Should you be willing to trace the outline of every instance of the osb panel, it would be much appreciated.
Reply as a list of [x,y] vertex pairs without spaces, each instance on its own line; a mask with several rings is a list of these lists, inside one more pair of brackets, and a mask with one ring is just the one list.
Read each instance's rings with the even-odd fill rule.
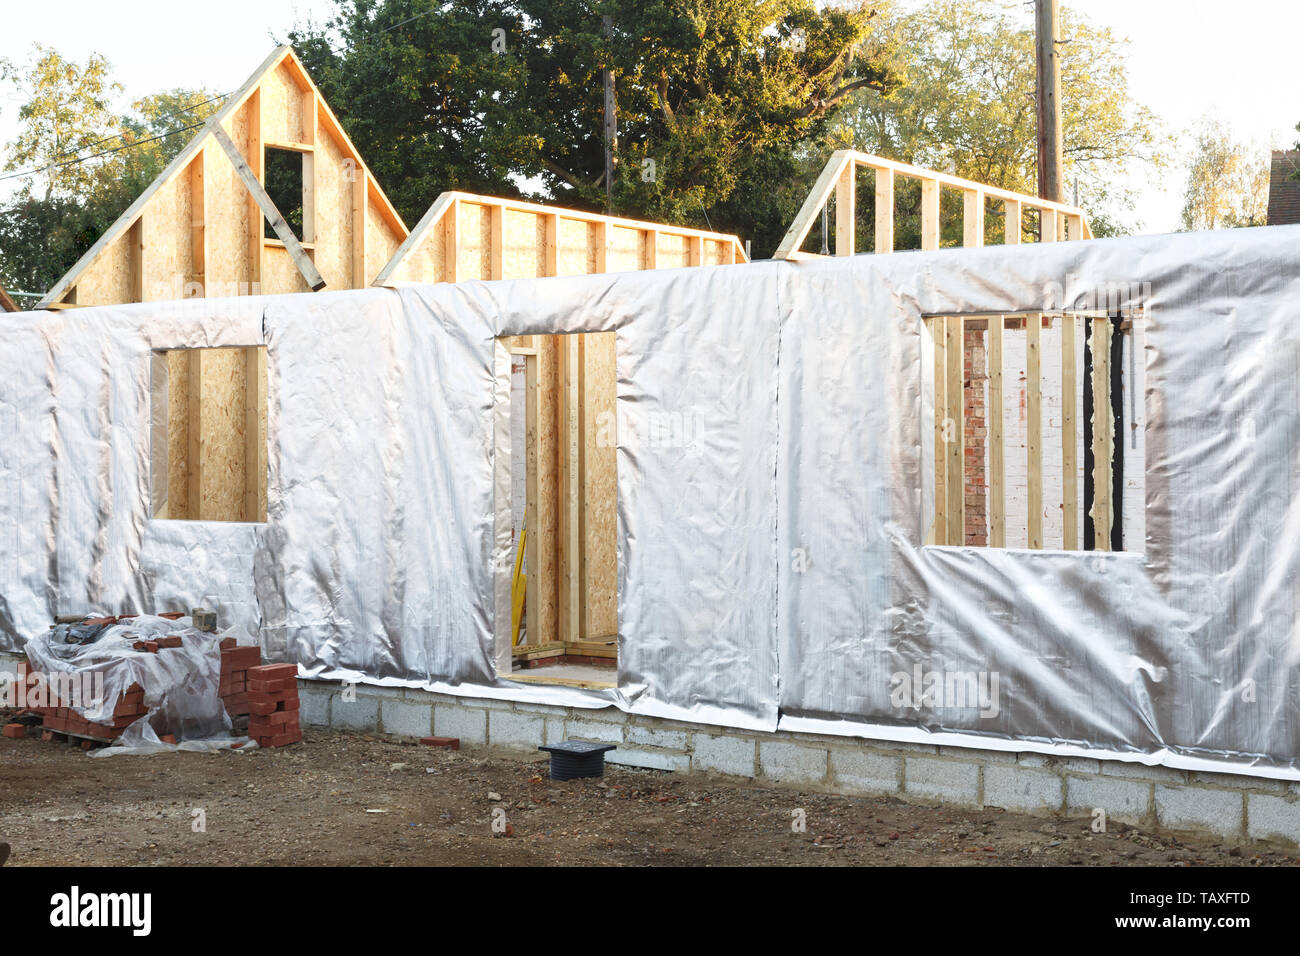
[[102,252],[81,275],[75,287],[75,301],[81,305],[103,305],[124,303],[133,301],[132,243],[135,233],[135,229],[129,229]]
[[644,233],[640,230],[616,226],[610,226],[607,231],[609,246],[607,253],[607,272],[637,271],[644,268]]
[[[233,166],[220,148],[211,143],[205,146],[207,200],[204,219],[207,250],[205,271],[207,296],[216,297],[249,294],[249,284],[252,271],[249,264],[249,204],[248,193]],[[237,111],[226,130],[243,156],[248,157],[249,116],[250,104],[246,104]]]
[[[289,253],[282,245],[266,245],[263,251],[262,262],[262,276],[261,289],[264,294],[274,294],[306,292],[310,290]],[[347,282],[343,287],[349,287],[351,283]]]
[[508,279],[537,277],[544,274],[543,261],[544,224],[542,217],[530,213],[507,209],[503,226],[505,249],[503,257],[503,277]]
[[538,529],[530,529],[530,534],[536,533],[538,547],[537,590],[539,607],[536,615],[529,609],[530,642],[544,643],[556,640],[558,633],[559,598],[558,587],[558,507],[559,484],[558,461],[559,439],[558,435],[560,355],[559,348],[565,337],[557,335],[539,336],[538,374],[537,453],[537,495]]
[[703,265],[716,265],[723,264],[724,260],[723,255],[723,243],[717,240],[706,239],[703,243]]
[[174,519],[190,519],[188,496],[188,445],[189,399],[188,352],[184,350],[169,350],[167,354],[167,486],[168,496],[165,516]]
[[348,180],[344,167],[345,154],[333,137],[322,130],[315,154],[315,223],[316,227],[314,263],[330,289],[347,289],[353,287],[352,268],[352,248],[353,226],[352,206],[353,182]]
[[595,268],[595,259],[591,245],[591,235],[593,231],[587,222],[560,217],[558,227],[558,249],[557,263],[559,275],[578,275],[593,272]]
[[657,268],[674,268],[685,267],[689,265],[689,255],[686,237],[659,234],[657,245]]
[[457,269],[459,280],[490,279],[491,226],[489,209],[479,204],[460,202],[455,205],[458,210],[457,229]]
[[282,64],[264,79],[260,86],[263,107],[262,120],[263,141],[271,142],[302,142],[305,138],[303,134],[303,94],[295,81],[287,64]]
[[[366,259],[366,284],[374,280],[393,257],[401,243],[402,238],[387,222],[377,210],[375,198],[371,196],[367,206]],[[403,280],[428,282],[439,281],[442,277],[442,269],[434,264],[445,262],[442,257],[445,244],[440,227],[422,245],[415,255],[411,257],[413,265],[405,270],[408,274],[403,276]]]
[[258,516],[246,515],[245,520],[255,520],[266,521],[268,510],[269,462],[270,450],[268,440],[269,375],[267,369],[268,357],[266,347],[257,348],[258,357],[258,369],[262,379],[259,391],[261,398],[259,405],[258,439],[266,450],[267,465],[258,476]]
[[201,398],[200,472],[201,496],[199,515],[200,520],[244,520],[245,458],[245,399],[246,367],[245,350],[236,348],[205,349]]
[[145,301],[162,301],[182,298],[187,277],[192,273],[192,222],[191,165],[155,193],[140,222],[143,233],[142,286]]
[[582,482],[583,498],[583,560],[582,564],[584,613],[582,635],[584,639],[600,639],[617,635],[617,509],[615,403],[616,398],[615,335],[612,331],[583,335],[583,435],[584,449]]

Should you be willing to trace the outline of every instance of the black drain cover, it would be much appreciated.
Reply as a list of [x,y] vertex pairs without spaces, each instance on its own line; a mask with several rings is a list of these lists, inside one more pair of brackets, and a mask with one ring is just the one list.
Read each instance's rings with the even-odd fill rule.
[[539,750],[550,753],[550,779],[560,781],[588,777],[601,777],[604,771],[604,753],[616,749],[616,745],[577,740],[567,740],[555,745],[540,746]]

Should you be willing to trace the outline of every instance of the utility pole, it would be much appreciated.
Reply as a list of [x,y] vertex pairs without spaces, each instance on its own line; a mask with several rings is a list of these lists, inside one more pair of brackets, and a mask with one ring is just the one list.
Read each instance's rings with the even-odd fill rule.
[[1060,202],[1064,201],[1063,142],[1061,115],[1060,80],[1060,21],[1058,0],[1035,0],[1037,65],[1038,160],[1039,198]]
[[605,215],[612,215],[612,191],[615,159],[617,146],[617,124],[614,76],[610,59],[612,55],[613,21],[612,16],[604,15],[602,21],[607,46],[606,65],[603,71],[604,99],[604,155],[605,167],[604,174],[606,197]]

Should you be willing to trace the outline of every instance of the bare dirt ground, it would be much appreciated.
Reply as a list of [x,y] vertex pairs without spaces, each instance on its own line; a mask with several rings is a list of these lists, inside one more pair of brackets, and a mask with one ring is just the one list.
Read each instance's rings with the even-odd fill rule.
[[[883,798],[856,798],[769,789],[610,766],[604,778],[556,783],[547,779],[544,754],[532,759],[439,750],[357,734],[314,730],[303,744],[274,751],[160,754],[93,759],[72,746],[30,738],[0,741],[0,839],[13,845],[9,866],[36,865],[665,865],[1232,865],[1289,865],[1300,861],[1279,848],[1234,848],[1213,838],[1172,839],[1114,823],[1106,834],[1092,834],[1087,820],[1051,820],[1000,812],[922,808]],[[806,833],[792,833],[792,810],[806,813]],[[503,811],[509,835],[493,832],[494,810]],[[203,810],[207,832],[195,832],[195,810]]]

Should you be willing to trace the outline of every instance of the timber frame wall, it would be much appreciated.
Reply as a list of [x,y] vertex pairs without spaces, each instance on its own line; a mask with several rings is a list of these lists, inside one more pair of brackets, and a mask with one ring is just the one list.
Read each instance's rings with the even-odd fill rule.
[[[513,337],[505,342],[512,355],[524,358],[526,433],[526,642],[515,649],[515,659],[531,664],[563,658],[614,658],[617,629],[617,534],[616,441],[600,440],[602,425],[614,420],[616,383],[614,334],[587,334]],[[374,283],[380,285],[521,278],[743,263],[749,260],[739,239],[735,236],[462,192],[442,193]]]
[[[924,320],[933,344],[933,373],[930,380],[934,412],[934,521],[926,543],[943,546],[968,546],[967,506],[985,501],[983,483],[972,479],[984,470],[984,461],[969,460],[967,409],[972,384],[966,375],[967,331],[972,328],[985,330],[988,356],[987,415],[975,427],[986,426],[988,546],[1006,548],[1006,506],[1007,500],[1004,383],[1004,336],[1008,329],[1025,331],[1024,403],[1028,549],[1043,550],[1044,468],[1046,454],[1060,455],[1062,483],[1062,548],[1067,551],[1120,549],[1122,537],[1117,535],[1116,436],[1112,363],[1114,359],[1113,340],[1131,327],[1131,322],[1116,323],[1107,313],[1069,312],[931,316]],[[1056,325],[1060,330],[1060,448],[1047,449],[1044,443],[1044,383],[1043,328]],[[1086,515],[1082,549],[1079,534],[1081,509]],[[1081,382],[1084,399],[1082,415],[1077,396]],[[1079,453],[1081,427],[1084,439],[1082,468]]]
[[[279,47],[225,103],[163,172],[42,300],[38,308],[51,309],[202,297],[272,294],[367,287],[408,235],[408,230],[290,47]],[[265,349],[173,349],[165,354],[169,409],[184,409],[169,417],[169,490],[176,491],[158,517],[200,520],[265,521]],[[302,157],[302,236],[294,236],[264,188],[266,149],[289,151]],[[206,469],[199,449],[239,449],[239,455]],[[248,474],[247,492],[231,493],[221,483]],[[270,223],[278,238],[266,238],[264,223]]]
[[[874,251],[878,254],[895,252],[895,189],[898,177],[918,180],[921,185],[921,250],[939,250],[940,244],[941,189],[959,190],[963,197],[963,247],[982,247],[985,243],[985,215],[988,200],[1002,202],[1006,223],[1022,223],[1025,211],[1039,211],[1039,241],[1091,239],[1093,234],[1081,209],[856,151],[842,150],[834,152],[772,258],[791,260],[810,256],[800,249],[832,195],[836,197],[834,222],[831,226],[834,256],[856,255],[857,169],[866,168],[875,172],[875,224]],[[1006,228],[1006,244],[1020,244],[1022,230]]]

